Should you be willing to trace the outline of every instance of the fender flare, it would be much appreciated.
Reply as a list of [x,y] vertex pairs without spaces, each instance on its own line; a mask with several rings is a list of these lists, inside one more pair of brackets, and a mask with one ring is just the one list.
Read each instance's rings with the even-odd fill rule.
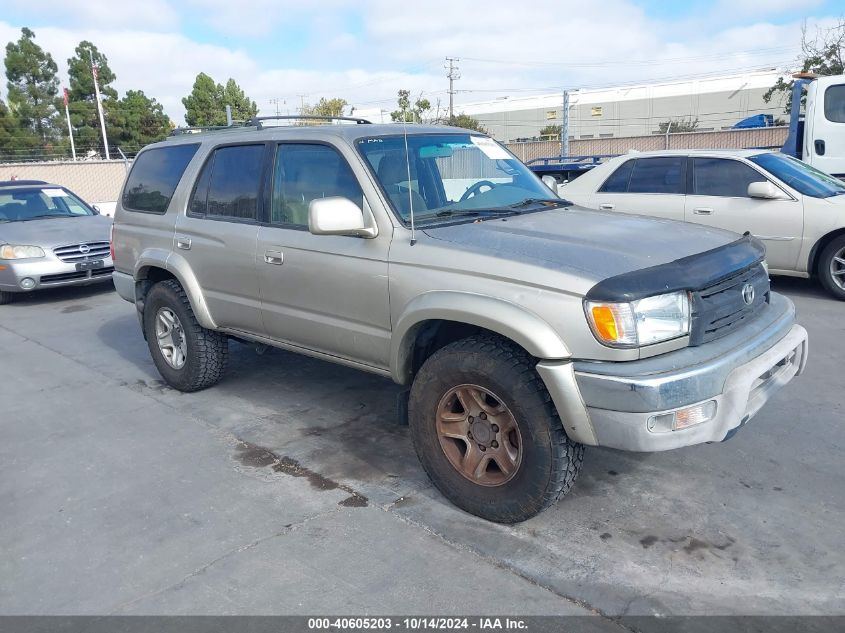
[[477,326],[496,333],[518,344],[534,357],[546,360],[561,360],[570,358],[571,353],[561,338],[549,324],[537,315],[523,307],[505,300],[485,295],[456,291],[431,291],[415,297],[405,307],[400,317],[396,320],[391,341],[390,362],[392,377],[397,383],[407,384],[411,378],[414,343],[418,329],[426,322],[433,320],[453,321]]
[[200,325],[207,329],[216,329],[216,325],[211,315],[200,284],[190,266],[181,255],[162,249],[150,249],[143,252],[136,263],[134,275],[136,281],[144,277],[139,272],[147,267],[159,268],[167,271],[175,277],[187,294],[192,310]]

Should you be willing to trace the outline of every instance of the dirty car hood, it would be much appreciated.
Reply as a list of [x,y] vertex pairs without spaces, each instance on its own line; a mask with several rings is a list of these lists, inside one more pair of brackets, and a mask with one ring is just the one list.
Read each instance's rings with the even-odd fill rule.
[[54,219],[48,218],[4,223],[0,223],[0,243],[5,243],[40,246],[46,248],[78,244],[84,242],[109,241],[109,234],[112,220],[104,216],[78,216],[74,217],[63,217]]
[[496,255],[506,259],[541,265],[548,268],[575,273],[597,281],[621,274],[670,262],[728,244],[739,238],[735,233],[688,223],[634,215],[610,213],[571,207],[565,209],[546,211],[479,222],[425,229],[425,233],[433,238],[458,244],[464,249]]

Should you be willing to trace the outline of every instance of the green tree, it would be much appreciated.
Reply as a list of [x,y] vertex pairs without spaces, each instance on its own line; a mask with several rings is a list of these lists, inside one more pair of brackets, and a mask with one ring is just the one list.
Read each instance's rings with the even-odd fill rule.
[[220,84],[216,84],[210,76],[204,73],[199,73],[196,78],[191,94],[181,100],[186,110],[185,119],[189,126],[226,126],[226,105],[231,106],[233,120],[245,121],[250,119],[256,115],[258,109],[256,103],[248,98],[243,91],[234,80],[230,78],[225,87]]
[[699,122],[698,118],[687,117],[667,120],[660,123],[658,129],[661,134],[670,133],[693,132],[698,128]]
[[16,42],[9,42],[6,47],[5,64],[9,105],[21,127],[33,131],[44,144],[56,135],[56,127],[59,81],[57,77],[57,66],[51,55],[34,42],[35,36],[34,32],[27,28],[21,28],[21,38]]
[[236,121],[248,121],[257,115],[258,109],[256,103],[248,98],[234,79],[230,78],[222,90],[222,105],[224,112],[224,125],[225,123],[225,105],[231,106],[232,114],[232,119]]
[[483,124],[473,117],[464,113],[463,113],[447,118],[446,123],[451,126],[477,131],[487,135],[488,131]]
[[222,97],[222,87],[216,84],[212,78],[204,73],[199,73],[196,78],[190,95],[181,100],[186,110],[185,120],[189,126],[213,126],[226,124],[225,108],[221,111],[220,104]]
[[117,107],[118,92],[111,85],[117,78],[110,68],[107,57],[91,42],[84,40],[75,47],[74,56],[68,59],[69,91],[69,110],[77,149],[82,151],[103,149],[99,117],[97,109],[92,62],[97,68],[97,79],[99,86],[110,145],[115,144],[116,140],[112,131],[115,125],[112,118]]
[[552,137],[551,141],[552,140],[559,140],[562,132],[562,126],[554,124],[548,124],[540,130],[539,135],[542,137]]
[[[840,18],[837,24],[827,29],[818,28],[812,37],[808,36],[806,24],[802,27],[802,53],[797,61],[801,64],[801,72],[822,75],[842,75],[845,71],[845,18]],[[784,112],[791,113],[792,91],[794,79],[786,81],[781,77],[762,97],[768,104],[774,97],[784,101]]]
[[333,98],[329,99],[322,98],[314,105],[305,104],[300,110],[300,114],[307,116],[329,116],[336,117],[344,115],[344,110],[348,104],[347,101],[341,98]]
[[391,118],[393,121],[422,123],[426,114],[430,111],[431,107],[429,100],[422,98],[421,94],[413,104],[411,104],[410,90],[398,90],[398,110],[391,112]]
[[146,96],[143,91],[129,90],[123,98],[116,102],[110,119],[111,127],[109,134],[110,141],[121,146],[125,152],[136,152],[145,145],[164,139],[172,128],[169,117],[164,113],[163,106],[154,99]]

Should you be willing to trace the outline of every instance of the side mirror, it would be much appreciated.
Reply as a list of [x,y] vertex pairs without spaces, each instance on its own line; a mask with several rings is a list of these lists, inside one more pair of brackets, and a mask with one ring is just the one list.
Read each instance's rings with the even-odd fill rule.
[[784,199],[784,196],[781,190],[769,181],[762,181],[749,183],[747,193],[750,198],[761,199]]
[[92,209],[96,215],[102,215],[102,212],[100,208],[96,205],[92,205]]
[[558,185],[557,181],[553,176],[549,175],[544,175],[541,179],[546,186],[553,192],[557,194],[558,190]]
[[375,237],[376,233],[375,229],[366,227],[362,209],[348,198],[340,197],[329,197],[312,200],[309,206],[309,231],[315,235],[337,235],[371,237]]

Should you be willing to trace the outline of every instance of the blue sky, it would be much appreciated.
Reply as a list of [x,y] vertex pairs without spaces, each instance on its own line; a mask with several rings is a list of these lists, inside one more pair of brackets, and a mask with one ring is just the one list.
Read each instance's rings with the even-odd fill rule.
[[788,68],[799,54],[802,22],[811,31],[830,26],[845,13],[845,0],[721,0],[677,2],[614,0],[575,3],[547,0],[516,4],[509,0],[489,0],[485,3],[436,0],[417,4],[376,1],[323,0],[319,3],[266,0],[237,3],[227,0],[154,0],[119,3],[112,0],[5,0],[0,23],[0,43],[17,38],[22,25],[34,29],[39,43],[53,54],[64,74],[67,59],[80,39],[90,39],[107,55],[118,78],[117,90],[140,89],[161,101],[174,120],[182,123],[181,97],[188,93],[196,73],[205,71],[221,83],[233,76],[266,114],[274,110],[276,98],[282,111],[295,111],[300,103],[339,95],[360,109],[394,107],[396,90],[405,87],[434,101],[447,99],[444,57],[460,57],[461,78],[456,84],[458,104],[520,93],[545,92],[562,87],[593,87],[688,76],[693,77],[763,68]]

